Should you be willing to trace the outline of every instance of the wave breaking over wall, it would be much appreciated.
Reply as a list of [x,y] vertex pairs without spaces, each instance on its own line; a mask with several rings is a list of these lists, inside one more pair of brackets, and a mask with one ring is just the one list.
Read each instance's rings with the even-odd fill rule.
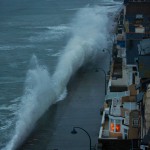
[[24,95],[22,96],[17,117],[17,120],[13,136],[10,141],[4,149],[5,150],[14,150],[23,143],[34,127],[36,122],[51,105],[59,100],[64,98],[66,94],[66,86],[71,76],[84,64],[97,54],[97,51],[101,50],[107,47],[107,42],[108,32],[107,28],[109,25],[107,14],[108,12],[105,7],[96,7],[92,8],[84,8],[80,10],[75,18],[72,22],[72,38],[68,42],[58,62],[58,64],[54,73],[51,77],[46,68],[38,64],[36,56],[33,56],[31,60],[31,67],[28,71],[26,79],[25,86]]

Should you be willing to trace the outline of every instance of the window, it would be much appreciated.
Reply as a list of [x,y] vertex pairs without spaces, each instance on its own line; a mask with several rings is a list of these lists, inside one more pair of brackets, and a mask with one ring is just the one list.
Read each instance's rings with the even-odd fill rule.
[[129,125],[129,118],[124,118],[124,123],[125,125]]
[[121,121],[119,120],[115,120],[111,119],[110,127],[110,131],[113,132],[120,132],[121,130]]
[[138,127],[139,122],[138,118],[133,118],[132,121],[132,126],[134,127]]
[[124,139],[127,139],[128,137],[128,130],[126,129],[124,129]]
[[116,132],[120,132],[120,124],[116,124]]
[[136,19],[142,19],[143,17],[143,15],[141,14],[137,14],[136,17]]
[[124,133],[127,133],[129,131],[126,129],[124,129]]
[[126,133],[124,138],[127,139],[128,138],[127,135]]
[[111,123],[110,126],[110,131],[113,132],[114,132],[114,123]]

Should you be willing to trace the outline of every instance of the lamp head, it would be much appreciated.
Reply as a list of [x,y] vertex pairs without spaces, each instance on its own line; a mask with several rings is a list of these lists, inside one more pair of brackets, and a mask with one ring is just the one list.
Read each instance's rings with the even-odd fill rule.
[[99,72],[99,70],[97,69],[95,69],[95,72]]
[[71,134],[77,134],[77,132],[74,127],[73,130],[72,129]]

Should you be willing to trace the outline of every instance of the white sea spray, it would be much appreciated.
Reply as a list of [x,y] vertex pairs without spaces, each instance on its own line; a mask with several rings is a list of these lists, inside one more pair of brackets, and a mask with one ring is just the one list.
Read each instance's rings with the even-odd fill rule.
[[91,8],[85,8],[80,10],[75,18],[72,22],[72,36],[68,43],[64,49],[64,51],[61,55],[53,75],[50,75],[47,68],[45,66],[39,65],[36,56],[33,56],[31,60],[31,67],[28,71],[25,84],[25,88],[24,93],[22,97],[18,112],[16,126],[15,125],[14,135],[7,145],[3,150],[15,150],[19,146],[20,146],[30,133],[35,125],[37,121],[43,114],[51,105],[59,100],[61,100],[66,96],[67,92],[66,87],[71,77],[81,66],[87,62],[92,58],[97,55],[97,52],[99,52],[104,48],[106,48],[108,43],[107,39],[109,34],[108,27],[109,26],[108,13],[106,7],[99,7],[98,6]]

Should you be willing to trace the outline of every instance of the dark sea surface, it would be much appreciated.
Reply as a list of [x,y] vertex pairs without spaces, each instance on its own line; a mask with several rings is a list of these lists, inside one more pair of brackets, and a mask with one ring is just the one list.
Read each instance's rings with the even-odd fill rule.
[[[5,150],[52,150],[56,149],[63,150],[85,150],[89,148],[89,141],[82,131],[76,135],[71,135],[70,132],[73,126],[80,126],[89,131],[92,138],[92,145],[96,145],[97,141],[100,124],[99,108],[102,106],[104,97],[104,75],[102,71],[96,72],[96,68],[102,68],[108,72],[112,40],[113,36],[111,33],[112,26],[114,25],[113,19],[121,6],[121,2],[93,0],[4,0],[0,0],[0,149]],[[103,52],[104,47],[110,50],[110,52]]]

